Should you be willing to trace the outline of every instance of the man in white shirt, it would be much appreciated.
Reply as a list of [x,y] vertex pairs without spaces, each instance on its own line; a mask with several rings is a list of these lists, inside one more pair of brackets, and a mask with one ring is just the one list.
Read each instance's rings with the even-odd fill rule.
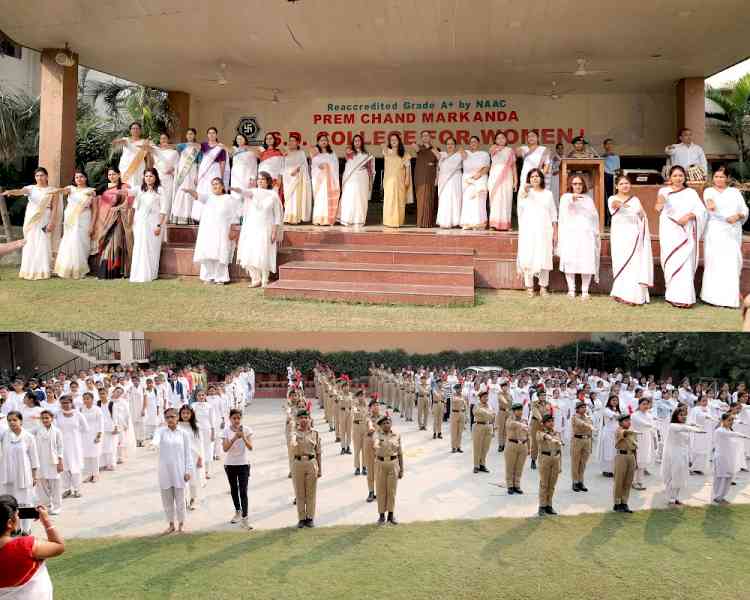
[[700,166],[706,174],[708,170],[707,162],[703,148],[701,146],[692,143],[692,131],[684,127],[679,134],[680,143],[667,146],[665,152],[670,158],[673,166],[678,165],[682,167],[687,171],[690,166]]

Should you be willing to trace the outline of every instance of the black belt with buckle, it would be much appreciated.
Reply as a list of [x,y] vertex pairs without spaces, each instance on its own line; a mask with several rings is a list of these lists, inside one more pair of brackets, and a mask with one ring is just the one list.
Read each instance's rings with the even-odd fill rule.
[[464,411],[463,409],[459,410],[452,410],[451,412],[457,413],[461,412],[465,412]]
[[[398,455],[394,455],[390,457],[391,462],[392,461],[398,459]],[[377,457],[378,460],[383,462],[389,457]]]
[[591,437],[590,435],[578,434],[574,434],[574,437],[578,439],[590,439]]
[[621,455],[628,455],[634,453],[634,451],[626,450],[618,450],[618,453]]
[[554,453],[546,451],[542,451],[541,454],[546,456],[555,457],[556,457],[560,455],[560,453],[559,451]]
[[364,421],[359,420],[358,422],[358,420],[354,420],[353,423],[356,424],[360,424]]
[[295,455],[295,460],[301,460],[304,458],[310,459],[311,460],[315,458],[315,456],[314,454],[311,454],[307,455]]
[[509,442],[518,444],[525,443],[525,439],[524,441],[513,439],[508,439],[507,441]]
[[480,422],[476,421],[475,424],[476,425],[488,425],[492,423],[488,422]]

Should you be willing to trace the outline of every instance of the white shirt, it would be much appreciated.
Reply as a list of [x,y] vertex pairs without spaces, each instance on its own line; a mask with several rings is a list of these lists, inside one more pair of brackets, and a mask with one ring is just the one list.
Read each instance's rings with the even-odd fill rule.
[[[225,457],[225,465],[233,466],[234,465],[245,465],[249,464],[249,458],[248,454],[249,450],[242,439],[236,439],[233,442]],[[222,437],[225,440],[230,440],[234,438],[235,432],[229,427],[225,427]],[[248,437],[252,436],[253,432],[251,428],[243,426],[243,432],[245,432]]]
[[667,155],[670,156],[672,165],[677,165],[681,166],[686,170],[692,165],[701,166],[707,172],[707,162],[703,148],[696,144],[687,145],[683,143],[679,143],[667,148],[666,151]]

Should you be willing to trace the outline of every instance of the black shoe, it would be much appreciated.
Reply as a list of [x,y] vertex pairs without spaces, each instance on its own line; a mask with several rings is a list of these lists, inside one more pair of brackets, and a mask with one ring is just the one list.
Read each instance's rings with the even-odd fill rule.
[[360,469],[361,468],[356,468],[354,472],[355,477],[356,476],[359,476],[361,472]]
[[507,490],[508,495],[512,495],[516,493],[516,489],[513,487],[508,487]]
[[498,448],[498,452],[501,453],[505,452],[504,451],[504,446],[499,446]]
[[518,487],[515,488],[515,493],[518,494],[523,494],[524,492]]
[[347,447],[346,452],[346,454],[352,455],[352,451],[350,447]]
[[385,513],[380,513],[379,518],[377,523],[380,525],[386,524],[385,523]]
[[292,473],[290,473],[292,472],[288,473],[288,478],[292,478]]
[[475,474],[479,473],[480,470],[479,467],[474,467],[473,469],[473,473]]
[[621,511],[627,513],[633,513],[633,511],[629,508],[627,504],[622,504],[621,507]]
[[578,492],[581,491],[579,485],[579,483],[575,482],[572,485],[572,489],[574,492]]
[[461,448],[457,448],[457,452],[459,453],[463,453],[463,450]]
[[333,432],[334,430],[334,428],[333,427],[329,427],[329,432]]
[[314,523],[312,518],[309,518],[305,520],[305,527],[312,528],[314,527]]
[[362,475],[365,476],[368,474],[367,467],[362,467],[361,472]]
[[400,412],[398,408],[396,408],[395,410],[394,408],[394,413],[396,413]]
[[305,520],[299,520],[298,523],[297,528],[301,529],[305,527]]
[[610,472],[604,472],[603,475],[604,477],[613,478],[614,476],[614,474]]
[[438,433],[437,437],[439,438],[437,439],[443,439],[442,433]]
[[345,448],[342,447],[340,451],[340,455],[344,455],[345,453]]
[[581,481],[579,484],[579,491],[583,492],[587,492],[589,491]]
[[552,506],[547,506],[546,505],[545,510],[548,515],[557,515],[558,513],[554,510]]
[[437,434],[435,433],[433,433],[432,439],[436,439],[437,438]]
[[622,512],[622,507],[623,505],[618,503],[613,506],[613,511],[618,512]]
[[537,469],[536,460],[532,459],[531,462],[531,466],[529,467],[533,470],[535,470]]
[[480,465],[479,467],[479,471],[486,473],[490,473],[489,469],[484,465]]
[[456,453],[457,449],[456,451],[456,448],[452,448],[451,453]]
[[368,496],[366,500],[368,503],[372,502],[375,500],[375,496],[373,492],[369,492]]
[[395,518],[393,513],[392,512],[388,514],[388,522],[393,525],[398,525],[398,521]]
[[340,443],[341,441],[342,440],[338,437],[336,437],[335,440],[336,443]]
[[538,510],[538,516],[543,517],[547,515],[546,507],[540,506]]

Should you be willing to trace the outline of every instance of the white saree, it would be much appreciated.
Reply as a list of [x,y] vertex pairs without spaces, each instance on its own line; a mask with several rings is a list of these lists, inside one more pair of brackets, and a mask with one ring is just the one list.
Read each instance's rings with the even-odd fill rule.
[[89,271],[88,259],[90,254],[91,240],[90,231],[92,214],[91,207],[96,191],[92,188],[80,188],[68,186],[69,193],[64,214],[64,233],[58,251],[54,271],[59,277],[76,279],[83,278]]
[[312,187],[313,193],[313,211],[312,220],[314,225],[334,225],[338,211],[339,196],[340,192],[338,159],[335,152],[319,152],[312,157],[311,164]]
[[128,141],[122,145],[122,153],[120,158],[118,167],[121,175],[121,181],[128,184],[131,188],[139,189],[143,181],[143,177],[146,166],[145,160],[146,154],[145,146],[151,143],[148,140],[140,139],[136,142],[131,141],[128,137]]
[[436,221],[438,226],[442,228],[452,228],[460,224],[463,191],[462,186],[462,172],[463,160],[460,152],[454,152],[451,156],[442,150],[438,166],[438,208]]
[[134,282],[149,282],[158,278],[162,238],[155,233],[160,220],[160,215],[167,212],[166,199],[162,196],[161,189],[157,191],[137,191],[133,205],[135,210],[133,224],[133,236],[134,240],[133,255],[129,281]]
[[369,200],[371,192],[374,172],[374,157],[366,153],[357,153],[347,159],[342,179],[342,188],[338,219],[343,225],[364,225],[366,221]]
[[158,172],[161,185],[164,194],[167,201],[167,205],[171,211],[175,189],[174,183],[180,158],[180,155],[177,150],[169,148],[152,147],[152,155],[154,159],[154,167]]
[[[245,148],[236,150],[232,158],[231,175],[231,187],[242,189],[244,191],[255,187],[258,173],[258,158],[254,151]],[[236,199],[241,200],[241,196],[235,193]]]
[[[537,168],[542,169],[549,157],[546,147],[542,146],[537,146],[532,152],[529,147],[524,145],[520,147],[521,154],[523,158],[523,162],[519,184],[519,189],[523,188],[524,184],[528,183],[527,181],[528,173],[533,169]],[[549,179],[549,177],[545,177],[545,181]]]
[[599,279],[600,247],[599,216],[591,196],[585,194],[576,199],[572,193],[566,193],[560,199],[558,219],[558,254],[560,258],[560,271],[564,273],[575,274],[593,275],[597,283]]
[[610,247],[613,275],[613,281],[610,296],[630,304],[644,304],[650,301],[649,288],[653,286],[653,258],[648,220],[637,197],[632,196],[625,200],[620,208],[613,208],[613,204],[617,199],[615,195],[608,199],[608,206],[611,214]]
[[487,211],[488,177],[486,173],[476,177],[480,170],[490,166],[490,156],[486,151],[480,150],[474,152],[465,150],[466,157],[463,161],[463,191],[460,224],[463,229],[484,229],[487,225]]
[[[203,152],[200,164],[198,168],[197,183],[196,190],[199,195],[207,195],[212,193],[212,180],[216,178],[222,179],[225,188],[229,188],[230,178],[230,170],[228,164],[225,163],[224,173],[221,172],[221,163],[217,160],[219,156],[224,150],[218,145]],[[193,202],[191,216],[194,221],[200,221],[202,208],[203,204]],[[206,145],[208,144],[204,144],[204,150]]]
[[490,213],[489,218],[490,227],[501,230],[508,230],[511,226],[513,195],[513,173],[516,167],[516,159],[514,151],[508,147],[495,150],[491,157],[491,166],[488,179]]
[[303,150],[289,151],[284,158],[283,179],[283,188],[285,200],[284,205],[284,223],[295,224],[302,222],[307,222],[311,220],[312,206],[312,187],[307,157]]
[[173,186],[174,190],[172,200],[171,217],[175,219],[187,219],[191,217],[192,211],[193,197],[184,190],[195,190],[197,186],[198,160],[200,152],[200,146],[197,144],[192,145],[178,144],[179,158]]
[[50,278],[51,248],[50,235],[44,230],[50,221],[51,213],[51,205],[56,194],[50,195],[48,190],[52,188],[44,188],[34,185],[22,188],[28,198],[23,225],[23,232],[26,243],[22,251],[22,257],[19,278],[30,280],[46,279]]

